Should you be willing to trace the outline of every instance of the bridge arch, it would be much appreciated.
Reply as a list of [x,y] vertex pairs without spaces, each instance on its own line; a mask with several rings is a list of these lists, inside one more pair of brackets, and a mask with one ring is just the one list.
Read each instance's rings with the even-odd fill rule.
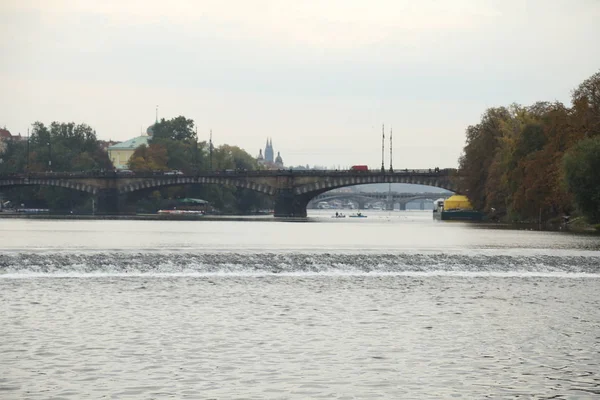
[[343,177],[333,177],[299,186],[294,189],[295,195],[306,195],[313,197],[319,194],[338,188],[363,184],[380,183],[402,183],[417,184],[436,187],[448,190],[453,192],[457,192],[457,188],[453,181],[448,177],[430,176],[425,175],[423,176],[411,174],[407,175],[371,175]]
[[125,194],[140,190],[171,186],[190,185],[197,185],[214,184],[228,186],[233,186],[248,189],[271,196],[276,193],[276,189],[268,185],[263,184],[243,179],[239,179],[227,177],[218,177],[204,176],[200,177],[180,176],[174,176],[170,177],[161,177],[151,178],[130,182],[124,185],[119,188],[119,194]]
[[31,178],[29,179],[22,179],[6,180],[0,181],[0,188],[22,187],[27,186],[38,186],[59,187],[88,193],[93,195],[97,194],[99,189],[97,187],[84,183],[76,181],[68,180],[45,179],[35,178]]

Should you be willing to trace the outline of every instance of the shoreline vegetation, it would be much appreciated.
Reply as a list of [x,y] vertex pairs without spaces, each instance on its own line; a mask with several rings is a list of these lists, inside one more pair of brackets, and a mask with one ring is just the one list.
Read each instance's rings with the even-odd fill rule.
[[600,72],[597,72],[574,89],[571,96],[572,104],[567,106],[559,102],[537,102],[529,106],[514,104],[507,107],[497,107],[486,109],[478,123],[467,128],[465,148],[459,162],[460,180],[458,184],[461,193],[467,195],[474,208],[485,213],[490,221],[523,225],[556,226],[585,231],[597,230],[600,222],[600,140]]

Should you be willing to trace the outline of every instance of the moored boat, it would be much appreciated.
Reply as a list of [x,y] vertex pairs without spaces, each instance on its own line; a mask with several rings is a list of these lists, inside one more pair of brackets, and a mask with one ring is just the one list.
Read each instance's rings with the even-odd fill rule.
[[460,195],[454,195],[446,199],[439,199],[434,203],[433,218],[440,220],[451,220],[474,221],[480,221],[484,218],[484,214],[476,210],[474,210],[467,197]]
[[194,210],[180,210],[174,209],[176,210],[159,210],[158,213],[160,215],[187,215],[202,216],[206,215],[204,211]]

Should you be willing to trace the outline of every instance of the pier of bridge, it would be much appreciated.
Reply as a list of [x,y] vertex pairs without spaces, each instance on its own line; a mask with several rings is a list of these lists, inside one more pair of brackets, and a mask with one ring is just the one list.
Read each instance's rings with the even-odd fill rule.
[[213,171],[182,175],[174,175],[167,173],[138,173],[131,175],[122,175],[115,173],[48,173],[0,175],[0,190],[4,188],[24,186],[52,186],[87,192],[96,198],[98,213],[118,214],[120,210],[119,197],[141,190],[181,185],[202,185],[213,184],[240,187],[256,191],[274,197],[274,216],[279,217],[306,217],[307,204],[312,198],[333,189],[349,186],[376,183],[410,183],[437,187],[457,192],[458,177],[455,169],[427,170],[410,170],[406,169],[391,172],[375,170],[371,171],[291,170],[225,171]]

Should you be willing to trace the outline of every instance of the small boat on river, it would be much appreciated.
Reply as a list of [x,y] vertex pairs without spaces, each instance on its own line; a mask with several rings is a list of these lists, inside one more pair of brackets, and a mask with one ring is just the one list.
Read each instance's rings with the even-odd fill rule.
[[368,217],[360,212],[357,212],[359,213],[349,215],[350,218],[366,218]]

